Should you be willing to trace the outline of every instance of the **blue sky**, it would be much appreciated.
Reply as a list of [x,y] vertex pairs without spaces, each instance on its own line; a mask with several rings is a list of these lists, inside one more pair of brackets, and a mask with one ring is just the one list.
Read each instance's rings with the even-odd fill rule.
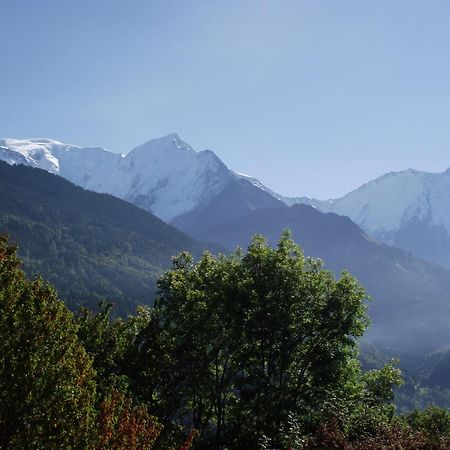
[[0,0],[0,137],[48,137],[86,146],[103,146],[122,153],[151,138],[175,132],[196,149],[213,149],[231,169],[251,174],[276,191],[286,195],[308,195],[320,198],[336,197],[385,172],[410,168],[440,172],[450,166],[450,3],[446,0],[352,0],[266,1],[76,0]]

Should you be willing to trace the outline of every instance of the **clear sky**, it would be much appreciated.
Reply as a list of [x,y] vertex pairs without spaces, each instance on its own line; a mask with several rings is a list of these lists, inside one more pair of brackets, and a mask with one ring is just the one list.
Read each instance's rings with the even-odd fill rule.
[[282,195],[312,195],[319,198],[336,197],[385,172],[410,168],[439,172],[450,166],[450,0],[259,0],[182,1],[162,0],[0,0],[0,137],[48,137],[85,146],[102,146],[116,152],[125,152],[152,138],[175,132],[197,150],[212,149],[232,169],[253,175]]

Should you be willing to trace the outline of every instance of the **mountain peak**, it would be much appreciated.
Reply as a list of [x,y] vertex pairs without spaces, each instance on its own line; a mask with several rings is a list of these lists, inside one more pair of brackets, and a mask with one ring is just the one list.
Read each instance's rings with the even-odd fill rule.
[[174,145],[180,148],[183,147],[190,147],[188,144],[183,141],[177,133],[170,133],[166,135],[159,138],[153,139],[153,141],[157,141],[161,143],[165,143],[169,145]]
[[170,134],[157,138],[152,139],[134,148],[130,153],[131,154],[139,153],[143,152],[148,153],[164,153],[168,151],[173,151],[177,152],[186,150],[190,152],[195,153],[191,146],[185,142],[175,133],[170,133]]

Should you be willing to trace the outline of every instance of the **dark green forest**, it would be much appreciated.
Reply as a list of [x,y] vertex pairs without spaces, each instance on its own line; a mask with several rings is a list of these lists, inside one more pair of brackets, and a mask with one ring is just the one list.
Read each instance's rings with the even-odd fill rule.
[[[102,299],[115,304],[115,313],[125,314],[132,313],[138,304],[150,304],[155,296],[157,279],[170,265],[172,256],[185,249],[198,257],[207,246],[194,240],[145,211],[127,202],[106,194],[100,194],[85,190],[59,177],[38,169],[22,166],[11,166],[0,160],[0,232],[7,232],[13,242],[19,242],[19,254],[23,262],[25,272],[31,277],[38,273],[55,285],[61,298],[74,310],[83,305],[95,308]],[[220,249],[218,245],[208,244],[210,250]]]
[[393,403],[394,389],[403,383],[397,360],[389,361],[379,369],[364,370],[358,359],[358,343],[369,322],[364,288],[347,272],[338,279],[324,269],[320,260],[306,257],[288,234],[284,234],[274,249],[261,236],[254,237],[246,252],[236,251],[228,256],[204,253],[197,262],[188,252],[180,253],[173,261],[172,267],[160,276],[154,306],[140,307],[125,319],[112,317],[111,305],[104,304],[97,313],[85,307],[73,314],[58,297],[53,287],[39,278],[29,278],[24,274],[16,250],[4,235],[0,240],[0,337],[2,341],[0,356],[0,448],[67,449],[356,449],[431,449],[450,448],[450,411],[434,407],[399,415]]

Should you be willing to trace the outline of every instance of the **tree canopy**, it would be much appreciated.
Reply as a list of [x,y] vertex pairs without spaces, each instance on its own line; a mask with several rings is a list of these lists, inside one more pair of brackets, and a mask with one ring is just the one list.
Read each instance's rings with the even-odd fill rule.
[[[132,450],[152,448],[161,428],[157,421],[148,414],[146,406],[137,404],[110,383],[108,377],[103,373],[98,376],[93,366],[93,358],[87,353],[89,349],[72,314],[57,296],[53,288],[39,278],[28,280],[21,269],[15,246],[9,246],[5,235],[0,238],[0,449],[89,449],[96,450],[115,449]],[[95,338],[99,342],[103,336],[97,334]],[[91,349],[95,341],[93,336],[90,341]]]
[[72,316],[63,303],[59,301],[53,288],[38,278],[31,281],[26,279],[17,260],[15,247],[7,246],[6,236],[1,236],[0,241],[0,337],[2,349],[0,353],[0,448],[83,448],[88,444],[94,416],[95,385],[92,379],[93,373],[92,362],[79,341]]
[[136,389],[145,398],[155,399],[152,406],[167,421],[199,429],[205,448],[255,448],[261,439],[268,438],[274,445],[281,446],[281,431],[294,416],[300,420],[305,432],[321,419],[319,412],[334,398],[348,398],[360,372],[356,358],[356,341],[368,324],[364,289],[346,272],[338,280],[323,268],[320,260],[306,257],[286,232],[275,249],[271,248],[260,235],[253,238],[246,254],[239,250],[228,256],[206,253],[196,264],[189,254],[183,253],[174,259],[173,268],[164,274],[159,281],[159,294],[148,325],[139,338],[139,351],[135,356]]

